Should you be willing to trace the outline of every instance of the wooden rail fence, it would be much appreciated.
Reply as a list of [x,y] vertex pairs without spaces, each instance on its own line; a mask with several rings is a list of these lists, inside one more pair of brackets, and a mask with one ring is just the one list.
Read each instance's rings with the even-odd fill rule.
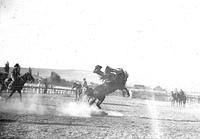
[[22,91],[24,93],[31,93],[42,94],[46,93],[47,94],[56,94],[67,95],[71,95],[69,94],[73,95],[75,92],[76,91],[70,88],[64,87],[55,87],[47,88],[47,89],[43,86],[39,86],[28,84],[30,85],[25,85]]
[[[35,84],[25,84],[25,85],[22,91],[24,93],[30,93],[45,94],[43,93],[50,94],[54,94],[69,95],[73,95],[75,94],[75,90],[68,87],[61,87],[57,86],[53,87],[49,87],[47,90],[44,86]],[[171,96],[172,95],[166,92],[165,93],[163,92],[153,91],[137,89],[129,89],[130,93],[131,96],[129,97],[134,98],[135,92],[136,94],[140,95],[135,97],[141,98],[139,97],[146,99],[150,98],[153,95],[151,94],[155,94],[159,101],[161,97],[162,98],[166,98],[163,100],[168,101],[170,101]],[[196,103],[200,103],[200,95],[190,95],[186,94],[188,103],[189,102]]]

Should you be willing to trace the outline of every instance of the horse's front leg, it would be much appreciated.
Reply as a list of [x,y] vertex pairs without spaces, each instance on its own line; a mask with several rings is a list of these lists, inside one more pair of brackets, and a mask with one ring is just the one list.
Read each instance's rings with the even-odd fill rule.
[[89,103],[89,105],[92,105],[94,102],[95,104],[96,98],[92,98],[92,99]]
[[77,99],[78,91],[76,90],[75,94],[76,92],[76,102],[78,98]]
[[4,88],[4,86],[2,85],[0,85],[0,94],[1,94]]
[[[78,101],[80,101],[82,92],[80,91],[82,90],[79,90],[78,95]],[[83,100],[83,95],[82,98]]]
[[174,106],[174,102],[172,98],[171,103],[171,107],[173,107]]
[[18,90],[18,92],[20,95],[20,102],[22,102],[22,97],[21,90]]

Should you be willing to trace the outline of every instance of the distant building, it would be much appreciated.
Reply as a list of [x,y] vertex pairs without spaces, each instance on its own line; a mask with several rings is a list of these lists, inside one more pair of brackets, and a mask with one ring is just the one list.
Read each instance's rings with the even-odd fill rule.
[[134,85],[134,89],[146,89],[145,85]]
[[156,86],[158,87],[153,88],[153,90],[158,91],[167,91],[160,86]]

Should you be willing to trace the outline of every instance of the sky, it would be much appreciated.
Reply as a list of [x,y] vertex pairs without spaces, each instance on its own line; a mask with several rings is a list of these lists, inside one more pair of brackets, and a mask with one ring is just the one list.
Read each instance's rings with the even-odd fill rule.
[[179,88],[192,91],[200,91],[200,46],[200,1],[196,0],[138,0],[73,0],[0,0],[0,65],[4,66],[5,62],[9,61],[11,66],[18,62],[23,67],[49,68],[58,69],[75,69],[88,70],[92,71],[97,64],[102,65],[103,69],[108,65],[114,68],[122,68],[129,73],[128,84],[143,84],[153,87],[159,85],[166,88]]

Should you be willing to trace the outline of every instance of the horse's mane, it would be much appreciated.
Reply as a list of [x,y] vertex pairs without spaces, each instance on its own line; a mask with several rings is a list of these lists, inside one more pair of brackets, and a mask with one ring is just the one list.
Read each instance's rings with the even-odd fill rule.
[[29,74],[31,73],[27,72],[22,75],[20,76],[23,77],[24,77],[28,75]]

